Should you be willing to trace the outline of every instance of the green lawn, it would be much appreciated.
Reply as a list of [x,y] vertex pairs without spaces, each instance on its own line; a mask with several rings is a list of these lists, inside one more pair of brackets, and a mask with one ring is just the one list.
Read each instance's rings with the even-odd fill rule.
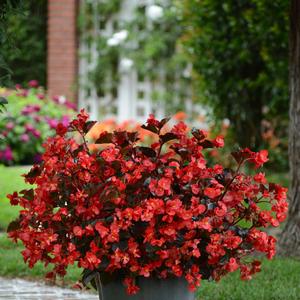
[[269,182],[278,183],[285,187],[288,187],[289,185],[289,174],[287,173],[272,173],[271,171],[267,171],[266,174],[266,176],[269,181]]
[[209,282],[204,282],[198,292],[198,300],[278,300],[296,300],[300,299],[300,261],[289,259],[277,258],[271,261],[263,260],[262,272],[254,275],[253,279],[249,281],[243,281],[239,280],[239,272],[235,273],[223,278],[219,283]]
[[[232,274],[222,279],[220,283],[208,282],[203,282],[201,287],[198,292],[198,300],[250,300],[254,299],[261,300],[298,300],[300,293],[300,261],[289,259],[277,258],[272,261],[264,260],[261,274],[255,275],[253,280],[248,282],[243,282],[239,280],[238,273]],[[20,252],[24,248],[19,244],[15,245],[7,238],[4,232],[0,236],[0,276],[29,278],[42,279],[47,271],[42,264],[37,264],[33,269],[29,269],[24,263]],[[20,175],[26,172],[26,168],[10,168],[0,167],[0,230],[4,231],[10,221],[17,216],[19,210],[15,207],[11,207],[5,198],[7,194],[17,190],[23,189],[25,185]],[[73,283],[77,281],[80,275],[80,270],[72,266],[69,271],[65,281],[68,283]],[[269,180],[275,181],[287,186],[288,184],[288,178],[286,174],[272,174],[272,176],[268,176]]]
[[27,172],[29,168],[23,167],[14,167],[8,168],[0,165],[0,223],[0,231],[6,230],[8,224],[12,220],[18,215],[18,208],[10,206],[9,201],[6,197],[7,194],[11,193],[16,190],[20,191],[27,186],[24,182],[24,178],[20,176]]

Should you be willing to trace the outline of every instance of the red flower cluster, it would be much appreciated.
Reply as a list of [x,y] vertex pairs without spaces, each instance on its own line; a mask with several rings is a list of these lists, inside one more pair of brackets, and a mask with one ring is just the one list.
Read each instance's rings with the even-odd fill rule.
[[[248,148],[232,154],[238,165],[236,171],[225,169],[220,165],[207,166],[203,153],[206,148],[221,147],[224,143],[221,136],[209,141],[204,131],[193,129],[189,134],[184,123],[179,123],[168,132],[160,133],[168,118],[158,122],[152,115],[143,128],[157,135],[157,140],[149,147],[138,145],[138,133],[125,131],[103,132],[95,143],[107,145],[96,152],[90,153],[85,137],[94,123],[89,121],[86,113],[82,111],[67,129],[61,123],[57,128],[57,136],[46,141],[42,164],[34,166],[25,177],[28,183],[35,184],[34,188],[9,195],[12,205],[22,205],[19,218],[9,226],[9,235],[14,241],[21,240],[26,248],[23,252],[24,259],[31,267],[38,261],[55,265],[48,277],[65,275],[67,266],[75,262],[85,270],[84,282],[98,272],[123,277],[128,293],[133,294],[139,289],[135,282],[137,276],[166,278],[171,276],[185,277],[192,291],[199,286],[201,279],[219,279],[227,273],[240,269],[242,279],[247,279],[260,270],[260,262],[245,260],[246,256],[255,251],[266,253],[269,259],[275,255],[275,239],[263,231],[261,227],[276,226],[285,219],[287,210],[286,189],[276,184],[268,184],[262,172],[250,177],[240,170],[247,161],[258,167],[267,161],[267,152],[253,153]],[[71,131],[79,132],[82,138],[81,143],[72,137]]]

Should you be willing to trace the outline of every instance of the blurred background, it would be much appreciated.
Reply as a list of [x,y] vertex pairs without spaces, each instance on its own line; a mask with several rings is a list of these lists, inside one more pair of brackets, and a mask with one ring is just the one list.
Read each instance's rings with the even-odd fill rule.
[[[20,107],[20,100],[15,98],[22,98],[23,107],[13,108],[19,112],[27,105],[37,105],[26,112],[32,120],[32,113],[37,120],[46,117],[50,130],[63,116],[67,121],[68,109],[86,108],[91,115],[92,119],[126,127],[129,123],[143,123],[151,112],[159,118],[169,115],[178,120],[187,120],[189,124],[209,130],[213,133],[220,132],[226,136],[227,146],[248,146],[254,149],[266,148],[270,150],[271,162],[268,167],[279,172],[287,172],[288,72],[288,1],[246,0],[234,1],[200,0],[65,0],[28,0],[24,1],[1,1],[0,85],[4,94],[10,93],[17,86],[18,93],[11,96]],[[37,123],[28,125],[35,127],[39,133],[28,130],[26,120],[21,125],[24,130],[18,129],[19,140],[24,143],[45,136]],[[0,128],[5,135],[18,125],[11,112],[12,119],[7,128]],[[65,112],[48,103],[53,102],[60,107],[68,106]],[[9,150],[2,145],[2,160]],[[39,98],[48,98],[43,105]],[[16,146],[11,145],[11,152]]]
[[[98,123],[89,134],[91,144],[103,130],[127,129],[140,131],[142,142],[152,140],[140,127],[152,112],[158,119],[171,115],[173,123],[183,121],[192,126],[207,130],[211,138],[221,133],[225,138],[225,148],[218,151],[214,150],[207,153],[208,161],[230,166],[229,153],[239,147],[249,147],[254,150],[265,149],[269,151],[270,160],[265,166],[263,171],[269,180],[288,186],[288,118],[289,96],[288,63],[289,7],[290,1],[286,0],[61,0],[0,0],[0,104],[5,97],[8,102],[0,117],[0,276],[33,278],[42,279],[47,270],[39,263],[32,271],[25,266],[21,255],[22,246],[12,244],[4,233],[10,221],[18,215],[19,207],[12,207],[5,195],[27,187],[20,175],[29,170],[29,166],[40,161],[43,150],[42,145],[48,137],[55,134],[56,125],[60,122],[66,125],[76,114],[80,108],[85,108]],[[299,299],[300,262],[292,258],[278,258],[271,262],[265,261],[262,273],[249,283],[237,282],[238,274],[231,274],[218,285],[204,281],[199,294],[206,299]],[[78,279],[81,269],[71,268],[65,281],[72,284]],[[282,227],[271,233],[278,237]]]

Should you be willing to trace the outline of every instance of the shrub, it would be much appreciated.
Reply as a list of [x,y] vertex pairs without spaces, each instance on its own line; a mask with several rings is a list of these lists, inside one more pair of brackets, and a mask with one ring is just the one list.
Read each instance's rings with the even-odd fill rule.
[[[88,121],[88,116],[83,110],[67,127],[60,123],[56,130],[58,135],[47,139],[41,165],[35,165],[25,177],[27,183],[34,184],[34,188],[7,195],[12,205],[19,205],[23,207],[17,220],[11,223],[8,229],[9,235],[14,241],[21,240],[26,248],[22,253],[29,267],[33,267],[38,260],[55,267],[48,277],[65,276],[67,265],[76,263],[84,269],[82,282],[94,281],[100,271],[102,280],[111,280],[115,275],[123,277],[128,293],[133,295],[139,289],[135,282],[136,277],[185,277],[192,291],[199,286],[201,279],[218,280],[227,273],[240,269],[242,279],[250,279],[252,275],[260,270],[260,262],[247,257],[255,251],[265,253],[270,260],[274,256],[276,240],[261,229],[270,226],[277,226],[285,219],[287,210],[286,189],[277,184],[267,183],[263,173],[257,172],[253,177],[245,174],[240,170],[246,162],[258,168],[268,160],[266,150],[255,153],[246,148],[232,154],[238,164],[235,170],[225,169],[220,165],[207,166],[203,153],[208,148],[224,146],[222,136],[209,141],[201,130],[194,129],[189,133],[185,124],[180,122],[163,134],[162,130],[168,119],[158,121],[151,116],[143,128],[155,134],[156,140],[150,147],[139,146],[137,132],[118,131],[101,133],[96,142],[107,146],[90,154],[85,136],[95,122]],[[82,141],[76,141],[68,131],[74,131],[80,134]]]
[[213,110],[214,114],[218,119],[229,118],[232,123],[234,140],[243,146],[259,147],[263,146],[261,137],[262,123],[263,119],[272,120],[277,119],[275,130],[276,135],[283,133],[280,137],[286,137],[285,129],[288,118],[289,93],[288,88],[288,57],[289,11],[290,0],[277,0],[273,1],[263,0],[238,1],[232,0],[226,0],[221,3],[217,0],[185,0],[179,2],[183,10],[186,32],[182,40],[191,56],[194,69],[194,76],[193,81],[197,97],[201,102],[205,101]]
[[[29,164],[40,160],[40,156],[43,150],[42,143],[47,137],[54,134],[56,126],[60,121],[67,125],[72,114],[72,104],[62,98],[47,99],[42,89],[36,88],[37,82],[31,80],[30,85],[34,86],[28,89],[23,89],[19,87],[16,91],[2,90],[2,94],[4,94],[8,100],[7,110],[0,116],[0,136],[2,137],[0,141],[0,162],[7,164]],[[60,105],[59,101],[66,102]]]

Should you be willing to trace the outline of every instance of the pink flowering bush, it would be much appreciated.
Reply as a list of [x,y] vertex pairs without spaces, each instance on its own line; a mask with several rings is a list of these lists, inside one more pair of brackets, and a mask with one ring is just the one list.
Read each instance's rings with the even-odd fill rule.
[[[195,129],[188,131],[183,121],[163,132],[167,119],[158,121],[152,115],[143,127],[155,135],[155,142],[147,146],[140,145],[138,133],[125,131],[102,132],[94,143],[105,146],[97,151],[90,152],[86,139],[87,133],[95,123],[88,120],[88,115],[83,111],[67,126],[59,123],[56,130],[57,135],[47,140],[41,164],[35,165],[25,177],[27,183],[35,185],[30,189],[8,195],[12,205],[20,205],[22,209],[18,219],[11,223],[8,229],[10,238],[15,241],[21,241],[26,248],[22,253],[25,261],[32,268],[38,261],[55,266],[47,277],[64,276],[69,265],[75,264],[84,269],[82,281],[86,284],[91,281],[94,286],[99,272],[104,283],[116,277],[121,278],[129,294],[136,294],[139,289],[137,282],[138,277],[157,277],[163,279],[171,277],[184,277],[192,291],[199,287],[203,279],[218,280],[229,272],[240,270],[241,279],[246,280],[260,270],[260,260],[249,256],[254,252],[262,252],[271,260],[275,254],[276,239],[265,232],[264,227],[277,226],[285,219],[287,210],[286,189],[277,184],[268,183],[263,173],[258,171],[253,175],[247,175],[242,171],[245,164],[253,165],[257,170],[268,160],[268,152],[263,150],[257,153],[245,148],[232,154],[237,164],[234,169],[223,168],[221,164],[208,165],[203,155],[207,149],[223,147],[225,141],[220,136],[212,140],[208,139],[203,131]],[[74,138],[73,131],[81,135],[81,142]]]
[[67,126],[74,109],[73,104],[63,99],[60,102],[60,98],[48,99],[45,95],[42,89],[38,88],[38,82],[33,80],[29,82],[29,89],[23,89],[19,85],[15,91],[3,90],[0,93],[6,97],[8,101],[7,109],[0,116],[0,162],[10,165],[15,164],[29,164],[40,161],[41,155],[43,151],[42,144],[47,137],[55,134],[55,128],[60,121]]

